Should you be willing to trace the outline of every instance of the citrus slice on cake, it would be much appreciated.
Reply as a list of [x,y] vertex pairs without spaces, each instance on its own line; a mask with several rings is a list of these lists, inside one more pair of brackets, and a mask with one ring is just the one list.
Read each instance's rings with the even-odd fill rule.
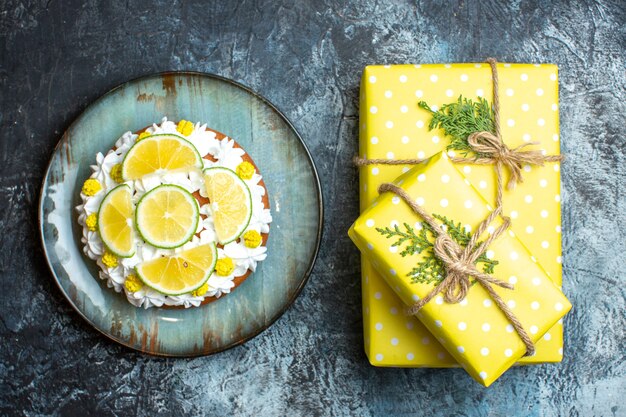
[[214,243],[210,243],[186,250],[172,256],[157,258],[140,264],[136,266],[137,275],[146,285],[166,295],[178,295],[188,293],[197,289],[207,281],[214,269],[217,261],[217,249]]
[[104,198],[101,203],[98,214],[97,221],[99,233],[103,242],[111,252],[120,257],[132,257],[135,252],[135,237],[133,227],[133,208],[131,190],[129,186],[124,184],[116,187],[109,192]]
[[145,241],[155,247],[169,249],[180,247],[191,239],[197,229],[199,218],[199,210],[197,202],[193,196],[182,187],[175,185],[161,185],[148,192],[139,200],[135,213],[135,221],[137,230]]
[[227,168],[219,167],[214,167],[203,170],[206,188],[218,242],[222,244],[227,244],[237,239],[244,231],[249,224],[252,213],[252,203],[250,190],[244,181],[233,171]]
[[122,176],[125,181],[139,179],[143,176],[157,172],[174,171],[188,171],[195,168],[200,169],[203,167],[202,159],[195,146],[188,141],[178,136],[169,134],[155,134],[147,137],[135,143],[128,151],[122,163]]

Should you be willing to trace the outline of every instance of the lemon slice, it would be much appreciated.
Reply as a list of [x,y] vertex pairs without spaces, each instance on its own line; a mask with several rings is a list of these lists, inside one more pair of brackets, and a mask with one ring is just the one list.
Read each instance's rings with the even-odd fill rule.
[[116,187],[109,192],[103,199],[99,209],[97,222],[99,233],[103,242],[111,252],[120,257],[132,257],[135,252],[135,237],[132,220],[133,214],[133,208],[131,190],[129,186],[124,184]]
[[229,169],[221,167],[212,167],[204,170],[204,176],[207,193],[209,200],[218,242],[222,244],[226,244],[235,240],[241,235],[249,224],[252,212],[252,203],[250,191],[248,187],[242,179],[233,171]]
[[168,249],[180,247],[191,239],[196,231],[199,219],[199,207],[194,197],[182,187],[175,185],[161,185],[146,193],[138,202],[135,214],[135,220],[138,232],[146,242],[156,247]]
[[159,134],[149,136],[135,143],[128,151],[122,163],[122,176],[124,180],[134,180],[155,172],[172,171],[186,171],[196,168],[201,169],[203,166],[202,159],[196,148],[188,141],[178,136],[169,134]]
[[166,295],[178,295],[188,293],[197,289],[207,281],[214,269],[217,259],[217,249],[215,244],[211,243],[186,250],[169,257],[160,257],[140,264],[136,266],[137,275],[146,285]]

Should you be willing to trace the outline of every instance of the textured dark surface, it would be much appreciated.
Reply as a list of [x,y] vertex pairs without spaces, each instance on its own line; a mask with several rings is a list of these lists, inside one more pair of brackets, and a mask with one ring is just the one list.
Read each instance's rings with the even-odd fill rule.
[[[622,1],[552,2],[518,2],[484,1],[413,3],[402,1],[327,2],[75,1],[5,1],[0,1],[0,341],[0,415],[157,415],[205,414],[232,415],[408,415],[414,413],[469,416],[506,415],[625,416],[625,328],[626,203],[626,142],[624,136],[626,85],[626,8]],[[215,356],[190,360],[161,359],[144,356],[114,344],[90,328],[71,308],[54,285],[43,258],[38,237],[36,209],[41,178],[55,143],[74,118],[93,100],[124,80],[159,71],[184,69],[217,73],[244,83],[269,98],[290,118],[314,154],[323,184],[327,214],[320,257],[308,285],[290,310],[266,332],[244,345]],[[345,234],[358,212],[356,174],[349,161],[357,146],[358,81],[365,64],[480,61],[489,56],[512,62],[550,62],[560,65],[562,149],[568,157],[562,168],[563,186],[564,290],[575,306],[565,321],[565,358],[562,364],[512,369],[489,389],[482,388],[460,370],[379,369],[368,366],[362,347],[358,253]]]

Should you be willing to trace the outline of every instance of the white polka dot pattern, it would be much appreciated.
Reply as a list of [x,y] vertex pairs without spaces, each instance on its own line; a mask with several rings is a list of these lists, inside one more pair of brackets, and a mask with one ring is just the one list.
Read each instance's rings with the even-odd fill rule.
[[[472,98],[479,88],[483,97],[491,98],[488,67],[476,68],[472,65],[454,65],[443,71],[442,66],[425,65],[418,68],[410,66],[368,67],[376,71],[365,71],[362,111],[361,152],[372,158],[387,158],[390,151],[394,158],[426,158],[447,145],[447,138],[438,131],[427,132],[429,118],[413,103],[422,98],[432,105],[440,105],[452,101],[448,90],[452,91],[454,100],[460,94]],[[554,67],[512,65],[500,71],[503,118],[503,131],[507,144],[514,146],[531,141],[541,141],[541,147],[551,153],[559,150],[557,111],[552,110],[558,101],[556,94],[556,71]],[[541,253],[533,253],[552,278],[560,280],[560,207],[558,165],[544,167],[524,171],[524,183],[518,185],[512,193],[505,193],[505,210],[517,211],[506,213],[514,220],[512,230],[528,247],[541,249]],[[368,355],[374,364],[403,365],[400,361],[407,360],[414,365],[443,366],[453,360],[446,354],[443,360],[438,356],[442,349],[438,341],[431,338],[427,346],[420,342],[429,334],[417,320],[404,318],[397,297],[379,275],[367,265],[369,278],[364,285],[364,312],[366,303],[370,312],[366,321],[383,324],[383,329],[370,336],[366,333]],[[371,166],[362,170],[362,207],[367,207],[374,199],[378,185],[383,182],[392,181],[407,167]],[[550,329],[548,340],[544,336],[538,344],[538,355],[523,358],[521,362],[540,362],[544,360],[560,360],[559,349],[562,345],[562,331],[559,323],[558,328]],[[466,165],[461,171],[482,194],[488,197],[492,192],[494,184],[487,167]],[[445,196],[449,206],[443,208],[440,203],[442,198],[432,199],[427,192],[418,196],[422,205],[428,206],[434,204],[442,210],[451,208],[455,205],[450,197]],[[563,302],[559,309],[556,302],[537,301],[540,305],[539,312],[546,310],[561,312],[568,308]],[[467,334],[482,332],[484,321],[474,324],[466,318]],[[462,200],[460,205],[466,213],[480,209],[478,202]],[[382,246],[372,240],[372,251],[383,250],[390,255],[399,256],[389,250],[391,241]],[[489,357],[506,357],[506,350],[515,348],[508,346],[496,350],[490,348]],[[466,356],[479,355],[480,346],[476,348],[463,344]],[[481,299],[460,308],[480,308],[489,311]],[[496,259],[501,260],[510,256],[510,250],[496,251]],[[484,372],[490,380],[497,373],[486,368],[475,373]],[[519,277],[538,289],[544,284],[535,285],[531,277]],[[514,200],[532,196],[532,202],[520,204]],[[528,256],[524,251],[515,249],[520,261]],[[424,185],[434,184],[435,177],[424,180]],[[391,309],[394,303],[400,313],[394,315]],[[383,224],[376,219],[370,230]],[[445,188],[449,184],[442,180],[437,183]],[[529,105],[526,112],[521,110],[522,103]],[[533,233],[526,233],[527,226],[533,226]],[[390,342],[394,337],[400,342],[394,346]],[[541,97],[536,92],[538,88],[544,90]],[[448,328],[456,328],[456,323],[449,323]],[[523,307],[530,310],[530,300]],[[430,79],[431,74],[437,76],[434,82]],[[544,241],[548,242],[548,248],[541,246]],[[539,118],[544,120],[543,126],[539,126]],[[447,324],[438,322],[443,330]],[[385,75],[381,71],[389,71],[391,75]],[[432,303],[443,307],[448,304]]]

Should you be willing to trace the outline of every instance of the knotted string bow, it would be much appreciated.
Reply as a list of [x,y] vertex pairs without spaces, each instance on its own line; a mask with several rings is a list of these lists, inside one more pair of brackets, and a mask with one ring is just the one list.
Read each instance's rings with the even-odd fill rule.
[[[546,162],[561,161],[562,155],[546,155],[540,150],[523,150],[525,147],[538,144],[537,142],[526,143],[512,149],[505,145],[501,138],[498,136],[486,131],[472,133],[468,138],[468,143],[474,152],[480,156],[473,158],[451,157],[454,162],[478,164],[494,164],[504,166],[508,169],[510,178],[507,184],[507,189],[512,189],[518,183],[524,182],[521,172],[524,165],[537,165],[541,166]],[[501,172],[499,168],[497,172]]]

